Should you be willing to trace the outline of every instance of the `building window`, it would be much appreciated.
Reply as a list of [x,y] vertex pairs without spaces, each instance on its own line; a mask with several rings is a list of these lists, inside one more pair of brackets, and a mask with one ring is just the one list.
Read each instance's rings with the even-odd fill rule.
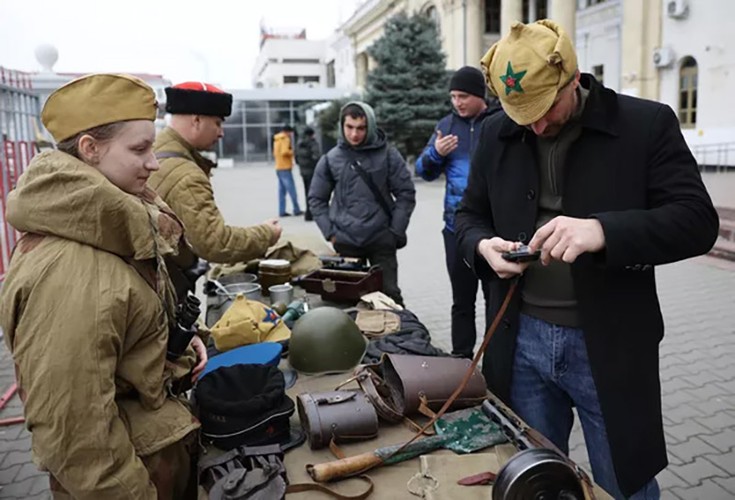
[[697,98],[698,76],[698,67],[695,59],[688,56],[683,59],[680,72],[679,120],[682,128],[694,128],[696,124]]
[[318,76],[304,76],[303,78],[303,82],[306,83],[319,83],[320,81],[320,77]]
[[595,78],[600,84],[604,84],[604,65],[594,65],[592,68],[592,73]]
[[500,0],[485,0],[485,33],[496,34],[500,33]]
[[296,76],[283,76],[283,83],[286,84],[293,84],[298,83],[298,77]]

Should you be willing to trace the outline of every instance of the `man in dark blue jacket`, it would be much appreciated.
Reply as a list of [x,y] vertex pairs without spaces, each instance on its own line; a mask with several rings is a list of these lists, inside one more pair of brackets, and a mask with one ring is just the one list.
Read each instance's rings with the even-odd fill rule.
[[[500,108],[489,105],[485,99],[485,80],[479,69],[467,66],[455,72],[450,81],[450,94],[454,111],[439,121],[434,133],[416,164],[417,173],[425,180],[434,181],[444,172],[446,179],[446,189],[444,203],[444,217],[445,225],[443,232],[447,268],[452,288],[453,303],[451,312],[452,353],[472,357],[476,340],[475,317],[475,307],[478,285],[478,279],[471,269],[465,264],[456,249],[456,240],[454,230],[454,214],[467,184],[471,156],[476,146],[481,122]],[[486,302],[488,298],[488,284],[481,282]]]

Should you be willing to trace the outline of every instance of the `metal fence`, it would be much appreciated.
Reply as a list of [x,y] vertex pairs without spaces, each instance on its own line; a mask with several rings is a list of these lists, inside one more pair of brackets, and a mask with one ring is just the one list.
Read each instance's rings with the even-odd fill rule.
[[12,250],[18,238],[17,232],[8,224],[5,214],[7,195],[14,187],[18,179],[29,163],[36,151],[35,139],[39,128],[38,123],[40,106],[38,97],[33,94],[30,76],[26,73],[7,69],[0,66],[0,173],[1,177],[0,196],[0,215],[2,219],[0,226],[0,281],[4,278]]
[[692,152],[700,166],[700,170],[707,171],[722,172],[731,171],[735,166],[735,142],[723,143],[696,145],[692,148]]

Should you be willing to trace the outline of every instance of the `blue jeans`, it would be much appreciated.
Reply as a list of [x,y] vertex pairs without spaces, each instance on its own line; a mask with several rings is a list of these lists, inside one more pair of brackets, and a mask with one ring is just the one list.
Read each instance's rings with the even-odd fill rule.
[[298,202],[296,188],[292,174],[292,170],[288,169],[289,170],[276,170],[279,187],[279,200],[278,198],[279,206],[279,216],[282,216],[286,214],[286,193],[290,196],[295,214],[299,214],[301,212]]
[[[510,396],[512,409],[531,426],[543,434],[565,453],[569,453],[569,438],[573,423],[572,406],[576,407],[582,427],[591,467],[595,482],[617,499],[627,498],[620,492],[614,469],[608,440],[594,381],[591,372],[582,330],[552,324],[527,315],[521,315],[515,353]],[[660,490],[654,477],[645,486],[628,498],[639,500],[660,499]]]

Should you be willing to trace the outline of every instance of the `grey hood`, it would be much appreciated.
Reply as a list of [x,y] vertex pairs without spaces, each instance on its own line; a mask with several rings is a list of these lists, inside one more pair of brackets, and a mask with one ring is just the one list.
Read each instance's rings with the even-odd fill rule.
[[351,146],[344,136],[343,128],[344,122],[343,118],[340,119],[338,128],[339,140],[339,144],[357,149],[380,147],[386,142],[384,133],[378,129],[374,111],[370,105],[360,101],[350,101],[343,106],[340,111],[340,117],[345,109],[351,105],[355,105],[361,108],[364,112],[366,116],[367,134],[363,143],[358,146]]

